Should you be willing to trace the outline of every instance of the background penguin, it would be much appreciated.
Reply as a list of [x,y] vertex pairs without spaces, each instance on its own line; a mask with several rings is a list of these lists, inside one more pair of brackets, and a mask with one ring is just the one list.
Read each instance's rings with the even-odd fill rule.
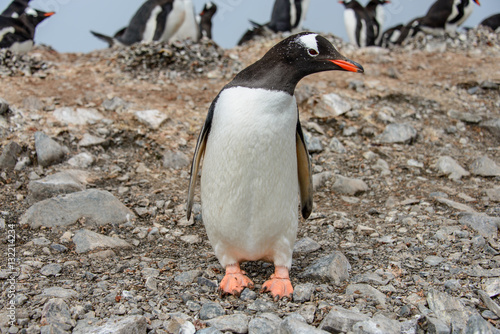
[[383,8],[383,4],[391,3],[387,0],[371,0],[365,7],[366,11],[371,19],[373,26],[375,42],[375,45],[379,45],[382,38],[382,32],[385,20],[385,14]]
[[127,27],[118,31],[113,38],[93,31],[91,31],[92,34],[102,40],[108,43],[110,47],[116,44],[121,45],[131,45],[140,42],[150,42],[155,40],[159,40],[164,32],[167,17],[172,9],[174,0],[148,0],[139,8],[130,21]]
[[472,14],[474,6],[473,2],[480,6],[479,0],[455,0],[453,4],[452,13],[448,17],[446,21],[445,28],[446,32],[452,34],[456,32],[457,28],[463,24],[468,18]]
[[17,18],[4,16],[0,16],[0,48],[9,48],[11,51],[23,53],[31,50],[33,46],[36,26],[44,20],[54,14],[54,12],[44,12],[27,7],[27,9]]
[[[175,0],[174,5],[178,2],[182,3],[184,7],[182,16],[183,18],[181,23],[179,27],[173,33],[169,38],[165,33],[162,37],[160,41],[166,41],[170,42],[179,41],[190,39],[196,42],[201,38],[198,24],[196,20],[196,16],[192,0]],[[172,16],[176,15],[174,12]],[[167,26],[169,23],[167,20]],[[169,18],[170,21],[170,15]]]
[[197,18],[197,20],[200,30],[199,35],[200,33],[200,38],[206,37],[207,38],[212,39],[212,19],[215,14],[217,10],[217,6],[211,2],[207,2],[204,6],[202,10]]
[[404,24],[400,24],[398,25],[390,28],[385,31],[384,32],[381,37],[379,44],[379,46],[384,47],[388,47],[391,45],[395,45],[399,39],[401,35],[402,30],[404,29]]
[[294,92],[297,83],[305,76],[322,71],[339,70],[363,72],[362,66],[342,56],[328,40],[314,33],[304,32],[287,38],[274,46],[259,60],[240,72],[217,95],[211,105],[204,125],[198,138],[192,163],[187,205],[187,218],[191,213],[195,186],[201,159],[204,155],[201,179],[201,196],[203,220],[210,241],[216,255],[226,272],[220,284],[221,293],[238,294],[246,287],[253,288],[253,283],[240,268],[240,262],[262,260],[274,262],[276,272],[263,285],[262,290],[271,292],[273,298],[291,297],[293,290],[289,276],[298,223],[299,192],[302,216],[307,218],[313,209],[311,165],[300,123]]
[[481,26],[485,26],[490,28],[494,31],[496,31],[500,26],[500,13],[491,16],[483,20],[479,25]]
[[420,17],[416,18],[411,21],[401,29],[400,35],[398,39],[395,44],[400,45],[404,42],[407,38],[415,36],[420,30],[421,32],[421,23],[423,19],[423,17]]
[[364,7],[359,4],[356,0],[344,0],[338,2],[345,6],[344,17],[345,28],[350,42],[360,47],[370,46],[375,44],[375,39],[373,25],[370,17]]
[[18,18],[29,6],[29,4],[30,0],[13,0],[9,5],[0,15],[9,17]]
[[258,36],[264,36],[279,32],[290,32],[295,33],[302,30],[302,25],[305,19],[309,5],[310,0],[276,0],[274,4],[270,22],[264,24],[260,24],[250,21],[253,27],[245,32],[243,36],[239,39],[238,46]]

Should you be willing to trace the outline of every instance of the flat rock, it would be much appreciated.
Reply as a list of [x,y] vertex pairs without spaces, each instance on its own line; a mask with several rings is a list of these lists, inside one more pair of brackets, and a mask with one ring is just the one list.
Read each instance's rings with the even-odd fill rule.
[[332,283],[336,285],[339,285],[349,278],[349,272],[351,267],[346,257],[341,252],[336,251],[315,261],[302,272],[299,276],[303,278],[315,279]]
[[60,264],[56,263],[51,263],[53,264],[48,264],[44,266],[40,269],[40,274],[44,275],[45,276],[54,276],[58,275],[61,271],[62,270],[62,266]]
[[467,205],[441,197],[435,197],[436,201],[449,207],[463,212],[475,213],[476,211],[471,207]]
[[496,328],[487,321],[481,316],[478,314],[473,314],[467,321],[466,326],[464,332],[466,334],[473,334],[477,333],[484,334],[500,334],[500,330]]
[[247,315],[239,313],[235,314],[223,316],[209,320],[206,323],[210,326],[214,327],[219,330],[225,332],[223,331],[228,331],[236,333],[248,333],[248,325],[249,319]]
[[314,284],[310,283],[307,283],[303,284],[299,284],[294,287],[293,296],[293,301],[297,303],[301,303],[305,302],[310,301],[312,296],[315,289],[315,288]]
[[41,296],[44,297],[52,297],[65,299],[69,299],[78,297],[78,292],[72,289],[68,289],[57,287],[48,287],[50,288],[45,288],[42,292]]
[[143,111],[136,111],[134,114],[138,121],[146,125],[150,128],[155,130],[159,128],[164,121],[168,119],[168,116],[164,114],[158,110],[145,110]]
[[118,112],[122,110],[126,110],[130,104],[125,101],[119,97],[114,96],[110,99],[106,99],[102,102],[101,106],[107,111],[114,111]]
[[380,305],[385,306],[386,302],[386,295],[375,288],[367,284],[351,284],[347,286],[345,293],[347,295],[352,295],[368,297],[376,301]]
[[345,333],[350,332],[355,324],[359,322],[366,321],[370,319],[370,317],[366,315],[359,312],[354,311],[345,309],[339,306],[333,306],[328,314],[322,321],[318,327],[331,333]]
[[211,319],[225,315],[225,311],[223,307],[218,303],[214,302],[207,302],[202,305],[202,306],[200,310],[199,315],[200,320],[207,320]]
[[279,334],[328,334],[329,332],[316,328],[308,324],[297,319],[292,317],[288,317],[281,322],[279,329]]
[[351,110],[352,108],[351,104],[337,94],[333,93],[321,95],[318,105],[313,109],[314,116],[321,118],[332,118],[337,117]]
[[191,271],[186,271],[176,275],[174,278],[175,281],[182,284],[190,284],[194,282],[196,278],[202,275],[202,271],[198,270],[189,270]]
[[295,244],[293,250],[294,253],[310,253],[315,251],[321,248],[320,244],[308,237],[304,237],[304,238],[298,240]]
[[480,126],[486,129],[493,135],[498,139],[500,140],[500,118],[495,118],[481,123]]
[[132,211],[126,207],[115,197],[110,192],[99,190],[92,189],[59,196],[41,201],[30,207],[22,216],[20,220],[20,224],[29,224],[33,229],[41,226],[50,227],[71,225],[81,218],[86,218],[88,223],[97,225],[116,224],[124,223],[136,217]]
[[442,156],[437,160],[433,166],[440,174],[448,175],[449,178],[453,180],[459,180],[461,177],[470,175],[471,174],[462,167],[452,158],[448,156]]
[[85,133],[82,138],[78,143],[79,146],[82,147],[88,147],[100,145],[106,142],[106,140],[107,139],[92,135],[88,133]]
[[360,193],[365,192],[369,189],[368,185],[362,180],[345,177],[341,175],[335,175],[335,182],[333,186],[332,185],[332,190],[340,194],[351,195],[355,195]]
[[95,159],[94,158],[91,154],[86,152],[83,152],[76,155],[69,159],[68,159],[67,163],[73,167],[77,168],[81,168],[84,169],[89,167],[93,164]]
[[329,146],[330,150],[336,153],[342,154],[347,152],[347,151],[345,147],[339,139],[334,137],[335,138],[332,138],[329,144]]
[[402,144],[409,144],[413,143],[416,139],[418,134],[416,129],[411,126],[407,124],[401,124],[395,123],[387,125],[382,134],[377,138],[380,143],[385,144],[401,143]]
[[45,167],[61,162],[69,151],[67,148],[61,145],[42,132],[37,131],[34,136],[35,138],[35,147],[37,155],[38,162],[41,166]]
[[459,222],[464,225],[467,226],[475,231],[485,238],[487,239],[492,238],[496,238],[497,232],[500,225],[500,217],[492,217],[485,214],[475,213],[461,213],[460,215]]
[[489,177],[500,176],[500,167],[492,160],[488,156],[484,156],[473,161],[469,168],[472,174],[482,176]]
[[77,108],[76,110],[72,108],[66,107],[54,109],[53,115],[59,122],[67,124],[81,125],[90,124],[94,124],[104,118],[102,114],[95,109]]
[[85,190],[88,176],[87,172],[75,170],[68,170],[56,173],[39,180],[31,181],[28,185],[29,196],[28,199],[31,204],[39,201],[59,195],[64,194],[72,193]]
[[401,326],[399,322],[394,320],[388,319],[382,315],[378,314],[373,317],[373,318],[356,323],[353,327],[353,333],[356,334],[401,334]]
[[494,297],[498,295],[500,295],[500,278],[496,277],[497,278],[487,278],[482,285],[483,290],[486,292],[489,297]]
[[248,334],[273,334],[278,333],[280,324],[282,320],[276,314],[272,313],[261,313],[256,316],[249,321],[248,328]]
[[74,322],[71,316],[68,306],[64,300],[59,298],[54,298],[46,302],[42,310],[42,314],[41,324],[54,324],[59,326],[66,330],[70,330],[74,326]]
[[490,200],[494,202],[500,202],[500,187],[496,187],[494,188],[486,189],[485,192],[489,199]]
[[76,232],[72,239],[75,245],[75,251],[78,253],[84,253],[96,249],[102,249],[127,248],[131,248],[132,246],[124,240],[118,238],[110,237],[90,231],[85,229],[81,229]]
[[191,162],[189,158],[182,152],[178,151],[174,152],[169,150],[164,153],[163,160],[163,165],[165,168],[180,169],[184,168],[190,165]]
[[474,113],[464,112],[460,112],[455,110],[451,110],[449,111],[448,112],[448,116],[454,119],[456,119],[462,121],[466,123],[477,124],[481,122],[482,121],[482,117]]
[[445,293],[433,289],[428,292],[427,297],[427,301],[429,308],[433,311],[437,318],[442,320],[449,326],[453,324],[453,328],[461,329],[465,328],[466,322],[471,314],[471,312],[464,307],[460,300]]
[[247,306],[248,309],[252,311],[259,312],[270,312],[274,310],[275,308],[274,303],[270,301],[263,298],[257,298]]
[[13,170],[16,165],[18,156],[21,152],[22,151],[22,147],[18,144],[12,141],[3,147],[2,153],[0,156],[0,170],[2,169]]
[[325,185],[327,181],[331,179],[333,175],[334,174],[328,171],[323,171],[325,172],[318,173],[313,175],[313,188],[315,191],[319,189]]
[[[138,315],[131,315],[133,316],[118,317],[109,319],[104,325],[96,327],[86,329],[88,334],[147,334],[147,320],[145,317]],[[82,334],[86,332],[81,332]]]

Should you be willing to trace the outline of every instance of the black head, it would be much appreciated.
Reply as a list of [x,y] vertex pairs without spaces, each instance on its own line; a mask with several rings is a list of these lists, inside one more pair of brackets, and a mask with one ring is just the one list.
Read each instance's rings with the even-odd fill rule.
[[336,70],[363,73],[363,67],[341,55],[333,45],[325,38],[315,33],[309,32],[304,32],[289,37],[280,42],[270,49],[262,58],[239,73],[229,85],[232,86],[244,86],[256,88],[263,88],[273,90],[281,90],[293,94],[295,87],[300,80],[308,75],[319,72]]
[[215,14],[217,10],[217,5],[212,2],[207,2],[209,3],[205,3],[202,11],[200,14],[201,17],[207,16],[211,18]]
[[19,17],[25,10],[29,5],[29,0],[15,0],[10,3],[10,4],[1,14],[1,16],[5,16],[15,18],[19,18]]
[[355,0],[340,0],[339,3],[344,5],[347,8],[355,9],[358,8],[362,8],[364,7]]
[[46,12],[34,9],[27,7],[25,11],[21,16],[22,19],[23,17],[29,23],[34,26],[38,25],[40,23],[47,18],[55,14],[55,12]]

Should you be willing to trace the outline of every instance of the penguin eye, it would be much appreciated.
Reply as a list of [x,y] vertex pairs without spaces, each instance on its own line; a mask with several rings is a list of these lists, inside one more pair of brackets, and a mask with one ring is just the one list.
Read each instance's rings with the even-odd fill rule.
[[308,49],[308,51],[307,51],[310,56],[312,57],[316,57],[319,53],[317,50],[313,49]]

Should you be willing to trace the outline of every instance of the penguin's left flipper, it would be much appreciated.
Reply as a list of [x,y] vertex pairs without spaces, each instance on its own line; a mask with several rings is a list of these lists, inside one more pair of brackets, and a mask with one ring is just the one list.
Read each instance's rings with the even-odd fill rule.
[[188,192],[188,198],[186,206],[187,220],[191,219],[190,218],[193,204],[194,193],[196,185],[200,163],[205,151],[206,144],[211,127],[215,106],[218,99],[218,95],[213,101],[210,107],[203,127],[199,135],[196,146],[191,166],[190,178]]
[[305,142],[304,137],[301,126],[300,121],[297,122],[296,137],[296,149],[297,155],[298,177],[300,192],[301,212],[304,219],[308,218],[312,211],[313,205],[313,192],[312,173],[311,164],[308,151]]

